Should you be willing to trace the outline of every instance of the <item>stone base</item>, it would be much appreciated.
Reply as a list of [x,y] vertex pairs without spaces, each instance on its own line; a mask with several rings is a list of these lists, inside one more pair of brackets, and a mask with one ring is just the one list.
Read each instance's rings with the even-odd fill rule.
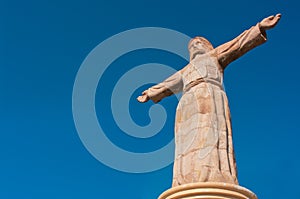
[[257,199],[256,195],[249,190],[243,187],[237,185],[225,183],[215,182],[207,182],[205,183],[201,182],[203,183],[192,183],[174,187],[169,189],[161,194],[158,199]]

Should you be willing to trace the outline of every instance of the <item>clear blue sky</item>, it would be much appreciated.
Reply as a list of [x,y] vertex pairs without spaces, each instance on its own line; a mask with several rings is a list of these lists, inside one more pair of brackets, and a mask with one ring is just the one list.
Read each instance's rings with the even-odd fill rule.
[[[299,142],[300,136],[299,117],[300,87],[298,82],[299,74],[299,36],[300,2],[294,1],[255,0],[247,1],[234,0],[222,1],[95,1],[69,1],[63,0],[43,1],[29,1],[1,0],[0,5],[0,134],[0,199],[33,199],[48,198],[97,199],[102,198],[154,199],[171,185],[172,165],[149,173],[135,174],[118,171],[102,164],[89,153],[81,142],[75,127],[72,114],[72,93],[74,81],[81,64],[90,51],[107,38],[120,32],[133,28],[153,26],[176,30],[192,37],[198,35],[205,36],[216,46],[230,40],[268,15],[282,13],[282,19],[276,28],[268,32],[268,42],[252,51],[228,67],[225,73],[225,85],[231,107],[234,135],[234,140],[240,184],[250,189],[263,199],[300,198],[299,180],[300,176]],[[98,85],[96,96],[96,104],[99,123],[106,129],[107,135],[116,145],[134,152],[148,152],[163,146],[171,140],[173,135],[173,125],[176,102],[175,98],[166,99],[161,104],[166,105],[168,116],[166,125],[158,135],[145,139],[133,138],[121,131],[116,125],[109,111],[111,89],[121,75],[138,64],[153,62],[164,63],[178,70],[186,63],[182,59],[159,50],[131,52],[116,61],[106,72],[101,82],[108,85],[106,89]],[[130,111],[134,120],[141,125],[147,125],[149,121],[147,109],[152,104],[142,105],[133,100],[143,88],[139,88],[130,99]]]

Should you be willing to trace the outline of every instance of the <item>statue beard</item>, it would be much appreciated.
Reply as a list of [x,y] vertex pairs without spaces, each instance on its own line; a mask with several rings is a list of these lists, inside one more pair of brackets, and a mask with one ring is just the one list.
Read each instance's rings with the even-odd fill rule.
[[203,49],[199,49],[196,51],[191,53],[190,51],[190,60],[193,60],[197,55],[201,55],[206,53],[210,51],[210,50]]

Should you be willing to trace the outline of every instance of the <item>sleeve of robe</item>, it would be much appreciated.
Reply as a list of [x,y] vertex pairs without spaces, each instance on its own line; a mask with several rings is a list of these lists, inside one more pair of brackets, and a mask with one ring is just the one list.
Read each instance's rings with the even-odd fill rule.
[[178,72],[177,72],[162,82],[158,84],[151,87],[147,90],[147,94],[154,103],[157,103],[163,99],[163,98],[182,91],[183,87],[183,83],[181,73],[179,70]]
[[257,25],[252,27],[248,30],[244,31],[244,32],[234,39],[224,44],[217,47],[216,50],[219,62],[223,69],[225,69],[228,64],[240,57],[250,50],[261,44],[265,43],[267,39],[266,37],[266,33],[265,31],[261,31],[259,27],[259,23]]

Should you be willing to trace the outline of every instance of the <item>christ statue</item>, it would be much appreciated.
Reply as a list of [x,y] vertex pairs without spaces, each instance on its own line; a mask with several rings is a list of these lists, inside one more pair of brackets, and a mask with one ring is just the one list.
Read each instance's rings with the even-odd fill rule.
[[175,131],[175,156],[173,172],[173,187],[184,184],[198,182],[221,182],[234,184],[238,184],[236,164],[232,140],[232,130],[229,106],[227,97],[223,87],[223,77],[224,71],[229,64],[249,51],[257,46],[266,42],[267,38],[266,31],[276,26],[282,15],[278,14],[275,16],[271,16],[264,19],[232,40],[215,48],[212,45],[208,40],[202,37],[196,37],[191,40],[188,45],[188,49],[190,54],[190,62],[183,68],[162,82],[147,89],[136,99],[143,103],[151,100],[156,103],[166,97],[179,92],[183,93],[176,110]]

